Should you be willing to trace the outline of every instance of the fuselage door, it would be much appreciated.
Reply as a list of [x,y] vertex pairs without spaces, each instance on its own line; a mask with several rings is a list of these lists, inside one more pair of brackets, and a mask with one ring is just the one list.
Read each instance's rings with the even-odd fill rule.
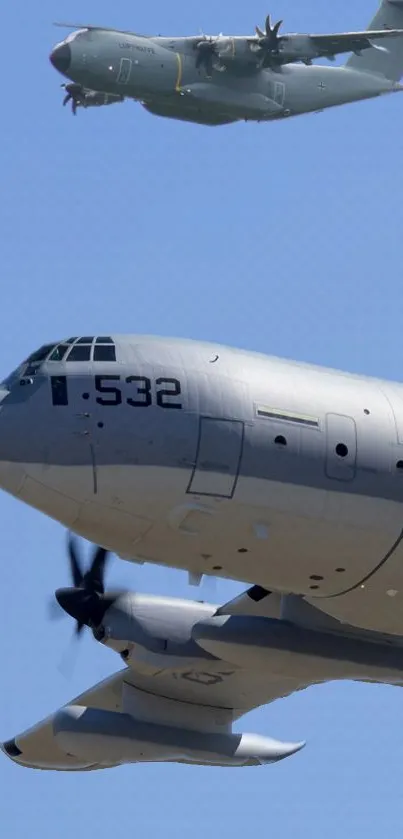
[[357,444],[357,434],[355,421],[350,417],[337,414],[326,414],[326,438],[327,442],[326,463],[326,475],[330,478],[341,481],[350,481],[354,479],[356,472]]
[[283,106],[285,97],[285,83],[277,81],[273,83],[273,98],[277,105]]
[[218,419],[211,417],[202,417],[200,420],[199,433],[196,461],[187,491],[191,494],[206,495],[227,498],[232,498],[237,484],[242,454],[244,437],[244,423],[236,420]]
[[122,58],[120,61],[119,69],[116,81],[121,85],[125,85],[129,83],[131,73],[132,65],[132,60],[127,58]]

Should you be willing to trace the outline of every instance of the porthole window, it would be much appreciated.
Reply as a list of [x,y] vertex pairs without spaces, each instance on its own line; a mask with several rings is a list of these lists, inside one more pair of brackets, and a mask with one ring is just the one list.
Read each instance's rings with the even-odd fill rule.
[[281,446],[285,446],[287,445],[287,441],[285,437],[282,435],[278,435],[275,439],[275,444]]
[[403,470],[403,461],[401,460],[399,460],[396,465],[396,468],[399,470]]
[[343,443],[338,443],[335,450],[337,455],[342,458],[345,458],[348,454],[348,447]]

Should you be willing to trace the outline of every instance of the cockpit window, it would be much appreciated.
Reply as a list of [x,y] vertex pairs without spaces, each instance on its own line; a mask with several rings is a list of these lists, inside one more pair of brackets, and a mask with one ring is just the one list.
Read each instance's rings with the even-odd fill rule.
[[89,361],[91,357],[91,345],[87,343],[87,345],[78,343],[73,346],[68,355],[66,360],[67,362],[78,361]]
[[54,348],[56,343],[51,344],[43,345],[40,349],[30,355],[26,360],[27,363],[37,363],[43,361]]
[[42,364],[45,360],[49,362],[60,362],[64,361],[71,362],[86,362],[92,360],[96,362],[116,362],[116,349],[113,339],[109,336],[84,336],[78,337],[76,336],[65,339],[61,342],[44,345],[30,355],[21,366],[24,375],[31,376],[38,372]]
[[98,343],[94,348],[94,355],[93,357],[94,361],[105,361],[116,362],[116,355],[115,346],[111,344],[107,344],[103,345]]
[[75,40],[80,39],[84,37],[89,37],[90,33],[90,30],[86,28],[81,28],[67,35],[65,39],[64,43],[70,43]]
[[49,361],[62,361],[66,353],[69,348],[69,344],[61,344],[55,348],[51,354],[49,358]]

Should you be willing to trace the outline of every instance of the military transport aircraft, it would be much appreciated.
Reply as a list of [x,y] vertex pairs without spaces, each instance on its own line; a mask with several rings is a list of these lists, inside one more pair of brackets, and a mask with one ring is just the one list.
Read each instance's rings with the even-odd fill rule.
[[402,640],[358,631],[329,618],[322,626],[316,609],[294,597],[280,597],[278,617],[273,617],[273,601],[257,585],[221,608],[210,604],[105,590],[104,581],[106,550],[99,548],[88,571],[84,572],[73,541],[69,545],[72,586],[55,592],[60,607],[76,620],[76,634],[88,625],[96,640],[117,652],[127,667],[81,695],[37,725],[1,745],[2,751],[18,764],[41,770],[85,771],[112,767],[128,763],[158,761],[235,767],[274,763],[298,752],[305,743],[284,743],[254,734],[234,733],[233,723],[251,709],[320,682],[342,679],[350,679],[403,685]]
[[259,585],[269,591],[300,596],[328,615],[372,631],[403,636],[403,386],[197,341],[143,336],[82,335],[47,344],[34,352],[0,384],[0,487],[63,524],[68,529],[126,559],[181,568],[194,575],[221,576]]
[[[140,102],[151,114],[209,125],[221,125],[243,120],[264,121],[284,118],[403,90],[399,82],[403,72],[403,0],[382,0],[381,6],[367,31],[320,35],[280,34],[281,20],[273,26],[268,15],[264,30],[257,26],[255,36],[218,36],[156,37],[91,25],[58,24],[77,29],[52,49],[50,59],[54,67],[69,80],[63,105],[71,100],[73,113],[80,107],[109,105],[130,98]],[[343,67],[312,66],[313,60],[320,58],[334,60],[337,54],[354,53]]]

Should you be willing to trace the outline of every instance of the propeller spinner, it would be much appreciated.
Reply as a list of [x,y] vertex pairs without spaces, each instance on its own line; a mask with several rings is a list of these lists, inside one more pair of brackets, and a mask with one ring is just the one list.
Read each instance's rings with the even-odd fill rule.
[[76,543],[71,536],[68,542],[68,551],[70,570],[73,586],[59,589],[55,592],[56,601],[62,609],[76,621],[75,635],[80,635],[85,625],[94,628],[99,627],[106,612],[116,599],[116,595],[105,595],[104,578],[106,563],[108,554],[106,550],[100,547],[95,550],[92,562],[88,570],[84,573],[79,557]]
[[194,49],[197,51],[196,64],[197,69],[203,66],[208,77],[211,77],[214,69],[220,69],[220,63],[216,40],[210,37],[208,39],[204,34],[202,39],[194,45]]
[[65,89],[66,95],[63,101],[63,107],[71,100],[72,114],[76,115],[77,106],[85,104],[85,92],[81,84],[72,82],[70,83],[64,83],[60,86]]

